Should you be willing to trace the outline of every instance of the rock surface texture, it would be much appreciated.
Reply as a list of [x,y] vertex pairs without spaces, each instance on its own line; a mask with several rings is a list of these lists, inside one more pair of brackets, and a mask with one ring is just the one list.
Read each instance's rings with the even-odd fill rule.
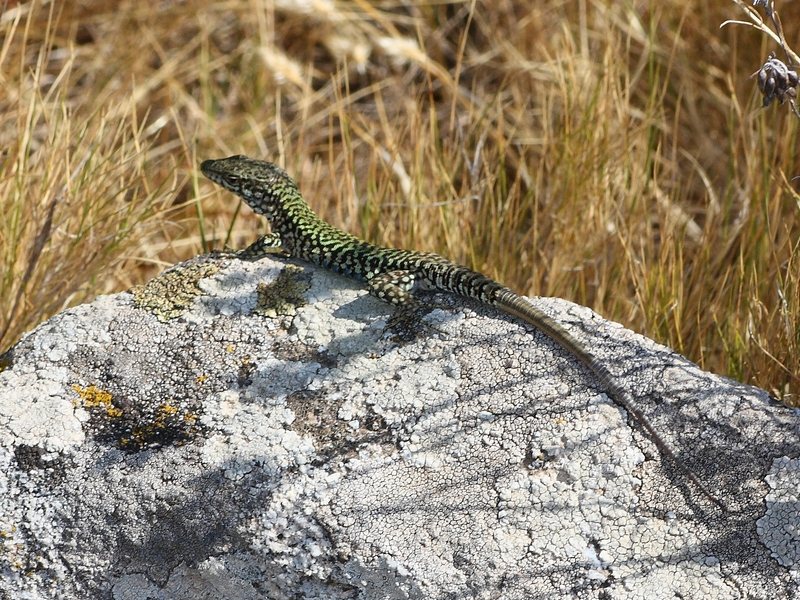
[[253,264],[221,257],[200,257],[167,271],[146,286],[65,311],[33,331],[1,360],[0,382],[0,599],[272,599],[791,598],[800,596],[800,417],[757,389],[706,373],[675,353],[563,300],[533,300],[565,325],[610,367],[676,453],[727,504],[727,513],[710,503],[599,388],[587,371],[542,334],[474,303],[440,294],[423,296],[434,308],[418,321],[391,317],[394,309],[370,297],[356,283],[299,263],[265,259]]

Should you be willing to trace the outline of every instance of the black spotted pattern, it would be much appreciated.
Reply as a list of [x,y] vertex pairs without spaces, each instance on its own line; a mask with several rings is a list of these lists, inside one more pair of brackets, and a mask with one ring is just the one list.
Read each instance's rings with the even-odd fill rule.
[[[507,288],[479,273],[454,263],[436,254],[380,247],[370,244],[332,226],[321,219],[310,209],[290,176],[274,164],[237,155],[223,159],[203,161],[201,169],[208,178],[243,198],[252,209],[269,220],[273,233],[280,237],[281,247],[293,256],[356,279],[368,282],[371,293],[393,304],[400,304],[410,300],[410,291],[415,283],[493,304],[498,293]],[[400,285],[402,277],[411,278],[409,283]],[[249,255],[258,250],[253,245],[247,249]],[[393,277],[378,277],[391,272]]]

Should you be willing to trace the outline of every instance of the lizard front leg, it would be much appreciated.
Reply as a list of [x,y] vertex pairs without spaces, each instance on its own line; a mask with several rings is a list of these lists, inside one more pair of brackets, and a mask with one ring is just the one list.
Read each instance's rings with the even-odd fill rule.
[[287,257],[291,255],[282,245],[280,234],[276,233],[271,233],[262,236],[245,248],[234,253],[235,256],[243,260],[257,260],[268,255],[278,255]]

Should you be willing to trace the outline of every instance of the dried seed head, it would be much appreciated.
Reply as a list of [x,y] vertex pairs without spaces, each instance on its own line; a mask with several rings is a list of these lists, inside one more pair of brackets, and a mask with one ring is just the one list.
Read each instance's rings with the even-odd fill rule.
[[763,106],[769,106],[773,100],[777,99],[782,105],[787,99],[794,99],[796,96],[796,88],[798,84],[798,73],[792,70],[783,62],[775,57],[774,53],[771,53],[766,61],[756,74],[759,88],[764,97]]

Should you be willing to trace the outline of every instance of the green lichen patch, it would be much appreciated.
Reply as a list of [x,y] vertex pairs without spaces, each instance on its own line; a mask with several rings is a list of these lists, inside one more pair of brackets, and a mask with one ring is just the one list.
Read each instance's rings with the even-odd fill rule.
[[305,293],[310,287],[310,277],[305,274],[303,269],[294,265],[287,265],[279,274],[273,283],[268,284],[260,283],[257,287],[257,304],[253,313],[273,318],[279,316],[294,316],[297,308],[306,304]]
[[207,261],[191,263],[169,270],[152,279],[144,285],[132,288],[131,292],[134,298],[134,306],[152,313],[163,323],[182,315],[191,305],[196,297],[202,293],[198,285],[199,281],[215,274],[221,269],[218,263]]

